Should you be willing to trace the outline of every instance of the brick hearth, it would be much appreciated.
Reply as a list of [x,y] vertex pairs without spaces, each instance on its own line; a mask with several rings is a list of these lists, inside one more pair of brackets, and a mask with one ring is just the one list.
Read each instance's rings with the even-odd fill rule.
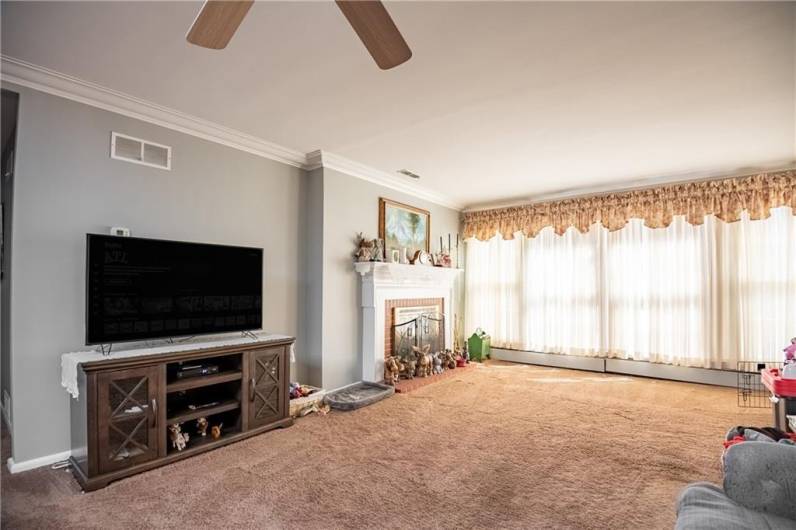
[[454,369],[448,369],[439,374],[435,374],[428,377],[416,377],[413,379],[401,379],[395,386],[395,391],[398,393],[406,393],[436,382],[446,379],[473,369],[479,364],[472,362],[463,367],[459,367]]

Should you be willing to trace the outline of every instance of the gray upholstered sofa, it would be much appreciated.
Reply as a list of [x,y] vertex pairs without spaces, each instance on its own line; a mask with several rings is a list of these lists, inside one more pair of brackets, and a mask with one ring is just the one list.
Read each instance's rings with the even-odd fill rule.
[[782,443],[748,441],[731,446],[724,456],[724,489],[708,483],[697,483],[689,485],[681,494],[678,503],[676,530],[734,530],[749,529],[796,530],[796,446]]

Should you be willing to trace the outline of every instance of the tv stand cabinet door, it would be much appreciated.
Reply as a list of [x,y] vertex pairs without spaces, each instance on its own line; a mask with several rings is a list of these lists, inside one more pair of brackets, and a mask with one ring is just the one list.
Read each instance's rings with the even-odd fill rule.
[[280,419],[285,416],[285,407],[287,380],[286,351],[284,345],[256,350],[249,352],[248,411],[248,428],[253,429],[271,423]]
[[106,473],[129,467],[158,457],[159,416],[158,409],[159,383],[159,365],[146,367],[100,372],[97,377],[97,460],[100,473]]

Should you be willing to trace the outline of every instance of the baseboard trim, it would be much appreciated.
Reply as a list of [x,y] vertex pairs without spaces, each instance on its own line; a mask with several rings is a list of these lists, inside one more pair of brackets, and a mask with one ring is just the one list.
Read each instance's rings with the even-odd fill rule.
[[678,366],[642,361],[596,357],[590,357],[497,348],[492,348],[492,355],[495,359],[526,364],[578,370],[617,374],[728,387],[737,387],[737,372],[729,370],[721,370]]
[[10,473],[14,474],[53,464],[62,461],[67,460],[71,455],[71,451],[66,451],[57,453],[36,458],[20,462],[15,462],[13,458],[9,458],[7,462],[7,467]]
[[492,358],[507,361],[545,366],[597,372],[605,372],[605,359],[597,357],[590,357],[571,355],[554,354],[530,351],[502,349],[492,347],[491,352]]
[[736,387],[738,383],[737,372],[733,371],[669,365],[650,362],[619,359],[606,359],[606,372],[628,375],[647,377],[718,386]]

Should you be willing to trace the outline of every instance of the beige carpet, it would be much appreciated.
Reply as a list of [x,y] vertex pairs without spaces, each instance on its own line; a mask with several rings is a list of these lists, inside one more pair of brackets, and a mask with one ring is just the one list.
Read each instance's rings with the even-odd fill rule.
[[267,434],[113,484],[97,492],[83,494],[65,471],[38,470],[11,476],[2,474],[2,528],[329,528],[672,528],[677,494],[686,483],[699,480],[720,481],[721,440],[728,427],[737,424],[769,424],[769,412],[737,409],[734,389],[517,365],[494,363],[354,412],[304,418],[293,427]]

